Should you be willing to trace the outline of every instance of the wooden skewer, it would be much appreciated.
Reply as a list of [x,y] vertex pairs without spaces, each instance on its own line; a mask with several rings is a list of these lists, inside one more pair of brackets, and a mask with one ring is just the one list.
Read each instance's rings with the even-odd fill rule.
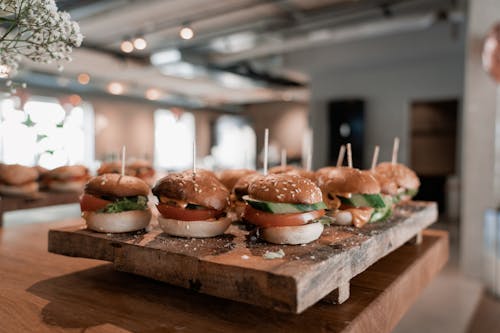
[[193,138],[192,155],[193,153],[192,159],[193,157],[192,165],[193,177],[197,176],[196,175],[197,170],[196,159],[197,155],[196,148],[196,135],[195,133]]
[[313,131],[314,130],[310,129],[308,131],[308,147],[306,159],[306,171],[311,171],[312,167],[313,146]]
[[352,158],[352,154],[351,145],[349,142],[347,145],[347,153],[348,163],[348,167],[351,168],[353,167]]
[[281,152],[281,168],[285,168],[287,165],[287,153],[286,149],[282,149]]
[[269,138],[269,129],[267,128],[265,129],[264,146],[264,158],[263,173],[266,177],[267,176],[268,170],[268,152],[269,146],[268,148]]
[[379,151],[379,147],[377,144],[374,149],[374,151],[372,159],[371,170],[373,171],[375,169],[378,159]]
[[391,159],[392,164],[396,164],[397,162],[398,153],[399,147],[399,139],[400,138],[396,137],[394,139],[392,155],[392,161]]
[[345,145],[341,145],[340,148],[339,152],[336,166],[339,167],[341,167],[343,164],[345,152]]
[[124,176],[125,174],[125,160],[126,150],[126,146],[124,145],[122,146],[121,159],[121,176]]

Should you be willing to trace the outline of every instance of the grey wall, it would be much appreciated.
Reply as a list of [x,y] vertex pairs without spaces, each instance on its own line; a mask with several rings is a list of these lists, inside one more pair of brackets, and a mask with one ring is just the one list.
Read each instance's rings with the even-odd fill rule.
[[463,88],[463,43],[460,33],[456,38],[452,38],[449,25],[441,24],[428,30],[327,46],[293,54],[286,59],[291,67],[308,72],[311,78],[311,110],[310,121],[314,131],[315,146],[314,167],[325,166],[328,151],[327,102],[333,99],[352,97],[363,98],[366,102],[366,141],[364,155],[366,162],[371,160],[372,149],[375,144],[381,145],[381,160],[389,160],[394,136],[401,137],[400,152],[400,160],[406,163],[409,157],[408,149],[409,145],[409,103],[415,100],[427,100],[453,98],[461,99]]

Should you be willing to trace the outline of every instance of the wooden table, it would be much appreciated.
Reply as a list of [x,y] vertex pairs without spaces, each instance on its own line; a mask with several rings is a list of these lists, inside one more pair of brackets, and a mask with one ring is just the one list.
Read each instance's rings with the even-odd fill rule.
[[45,191],[41,192],[37,192],[30,197],[4,196],[0,196],[0,228],[3,224],[3,213],[10,211],[12,211],[50,206],[68,204],[79,202],[80,193],[74,192],[50,192]]
[[101,261],[73,258],[47,253],[47,233],[49,229],[74,225],[80,222],[75,219],[56,223],[18,226],[0,230],[0,332],[163,332],[167,331],[192,332],[275,332],[279,331],[298,332],[389,332],[396,324],[425,287],[446,263],[448,256],[448,237],[446,232],[428,230],[424,232],[423,242],[419,245],[405,245],[379,261],[364,272],[351,280],[351,298],[341,306],[320,302],[299,315],[286,314],[245,304],[216,298],[130,274],[114,271],[111,264],[105,264]]

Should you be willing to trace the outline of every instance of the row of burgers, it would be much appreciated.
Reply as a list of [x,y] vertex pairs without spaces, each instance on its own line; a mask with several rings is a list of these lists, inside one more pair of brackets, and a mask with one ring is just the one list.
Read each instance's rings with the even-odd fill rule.
[[[255,227],[259,236],[267,242],[278,244],[306,244],[319,238],[327,225],[352,225],[360,229],[368,223],[375,223],[387,220],[391,215],[394,205],[410,199],[417,193],[420,183],[415,173],[402,164],[385,162],[370,170],[361,170],[349,167],[326,167],[313,172],[291,166],[271,168],[268,174],[264,175],[253,170],[226,170],[217,174],[203,169],[171,173],[157,181],[152,189],[140,178],[112,173],[108,173],[92,178],[86,185],[80,201],[82,213],[88,228],[98,232],[113,233],[132,232],[146,228],[152,219],[151,208],[155,206],[158,212],[158,222],[163,231],[174,236],[192,238],[214,237],[224,233],[232,222],[242,222]],[[151,191],[157,200],[154,205],[147,202]]]

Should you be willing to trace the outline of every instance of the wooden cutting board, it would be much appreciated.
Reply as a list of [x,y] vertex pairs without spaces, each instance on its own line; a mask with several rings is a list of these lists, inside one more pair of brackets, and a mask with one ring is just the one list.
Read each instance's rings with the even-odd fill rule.
[[[418,234],[437,219],[437,204],[429,202],[410,202],[395,208],[393,216],[386,222],[370,224],[361,229],[337,226],[327,227],[319,240],[306,245],[293,246],[268,244],[259,240],[242,225],[232,225],[224,235],[209,239],[187,239],[168,236],[156,224],[152,224],[150,230],[124,234],[104,234],[86,230],[84,225],[80,228],[49,230],[49,251],[63,255],[112,261],[116,270],[137,274],[211,295],[287,312],[300,313],[338,288],[343,294],[350,280],[381,258],[385,256]],[[285,252],[284,258],[266,259],[265,252]]]

